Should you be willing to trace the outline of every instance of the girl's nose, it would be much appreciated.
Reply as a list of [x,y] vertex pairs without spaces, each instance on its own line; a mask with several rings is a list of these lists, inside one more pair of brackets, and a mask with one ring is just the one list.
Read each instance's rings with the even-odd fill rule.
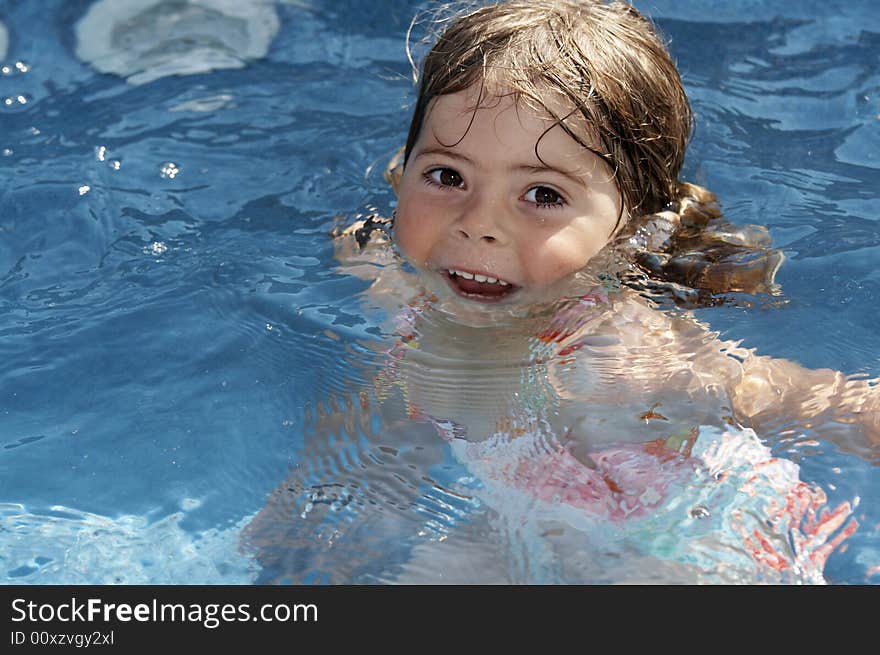
[[494,244],[503,242],[504,238],[500,214],[503,210],[500,204],[484,202],[475,202],[472,206],[468,207],[453,226],[456,236],[463,239],[478,240],[488,244]]
[[[491,230],[471,229],[466,229],[460,226],[456,229],[460,237],[467,239],[479,239],[487,243],[494,243],[497,239],[493,234],[489,233]],[[486,232],[485,234],[481,234],[481,232]]]

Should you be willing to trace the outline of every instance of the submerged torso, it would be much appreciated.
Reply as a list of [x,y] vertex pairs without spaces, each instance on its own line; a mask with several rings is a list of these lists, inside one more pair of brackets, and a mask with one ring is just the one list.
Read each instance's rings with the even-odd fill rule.
[[[478,566],[470,572],[471,582],[612,581],[737,582],[776,581],[822,582],[822,565],[834,544],[856,527],[852,522],[839,532],[852,510],[844,505],[822,520],[815,519],[825,500],[822,492],[799,481],[797,465],[774,457],[755,432],[735,424],[728,389],[740,363],[726,352],[729,347],[686,313],[670,314],[655,310],[633,292],[597,290],[497,321],[460,320],[428,294],[416,293],[401,304],[390,320],[389,339],[378,344],[382,365],[367,396],[387,428],[374,433],[364,425],[363,463],[365,470],[409,450],[434,453],[434,470],[445,482],[402,467],[395,476],[411,490],[410,500],[396,499],[394,508],[418,507],[438,493],[446,499],[419,524],[405,511],[374,514],[369,486],[354,480],[350,498],[363,494],[363,503],[345,500],[345,523],[307,498],[322,497],[328,484],[298,478],[306,471],[293,472],[249,532],[264,539],[292,514],[287,504],[309,508],[300,515],[336,550],[320,553],[321,562],[353,557],[345,537],[355,545],[365,532],[382,535],[397,547],[409,543],[408,563],[363,568],[356,581],[430,582],[447,580],[462,559],[481,562],[477,546],[493,534],[507,542],[510,556],[500,568]],[[290,546],[262,544],[263,560],[274,561]]]

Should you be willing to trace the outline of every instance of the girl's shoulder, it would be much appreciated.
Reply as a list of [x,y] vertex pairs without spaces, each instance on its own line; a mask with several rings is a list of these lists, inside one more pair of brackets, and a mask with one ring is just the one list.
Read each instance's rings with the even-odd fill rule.
[[389,230],[393,224],[393,217],[383,217],[378,213],[374,212],[363,215],[357,215],[353,223],[345,227],[335,226],[329,233],[338,247],[348,244],[363,252],[370,244],[379,245],[387,244],[390,240]]
[[698,319],[692,311],[675,309],[671,310],[660,308],[637,292],[626,287],[609,291],[607,287],[601,287],[562,305],[552,320],[550,332],[562,350],[570,349],[583,340],[594,341],[598,334],[612,340],[615,344],[626,351],[637,350],[644,353],[654,350],[658,356],[675,352],[691,353],[713,339],[713,334],[708,325]]
[[393,224],[393,219],[375,212],[355,215],[353,222],[345,226],[336,225],[329,233],[333,240],[333,255],[341,270],[345,273],[368,281],[379,286],[383,284],[382,279],[389,277],[383,274],[389,267],[393,269],[396,262],[390,231]]

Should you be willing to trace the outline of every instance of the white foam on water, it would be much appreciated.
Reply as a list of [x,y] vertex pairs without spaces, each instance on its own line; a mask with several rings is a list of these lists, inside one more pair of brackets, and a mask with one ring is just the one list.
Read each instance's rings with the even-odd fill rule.
[[246,3],[235,0],[97,0],[75,26],[77,57],[102,72],[118,75],[135,85],[144,84],[166,76],[195,74],[221,69],[243,68],[248,62],[264,57],[280,26],[273,0],[252,0]]
[[112,518],[60,506],[52,507],[49,512],[31,513],[21,504],[0,503],[0,582],[15,584],[246,584],[254,582],[259,566],[251,559],[238,551],[239,530],[252,518],[248,516],[237,524],[224,529],[213,529],[195,534],[182,528],[181,523],[187,513],[180,511],[153,522],[146,517],[129,515]]

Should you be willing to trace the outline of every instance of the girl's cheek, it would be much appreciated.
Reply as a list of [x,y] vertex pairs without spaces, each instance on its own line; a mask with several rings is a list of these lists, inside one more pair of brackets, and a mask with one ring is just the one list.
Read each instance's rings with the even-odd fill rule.
[[420,223],[412,213],[403,207],[399,207],[398,214],[395,219],[394,230],[394,240],[398,248],[407,256],[419,256],[420,242],[425,241],[424,226],[420,229]]

